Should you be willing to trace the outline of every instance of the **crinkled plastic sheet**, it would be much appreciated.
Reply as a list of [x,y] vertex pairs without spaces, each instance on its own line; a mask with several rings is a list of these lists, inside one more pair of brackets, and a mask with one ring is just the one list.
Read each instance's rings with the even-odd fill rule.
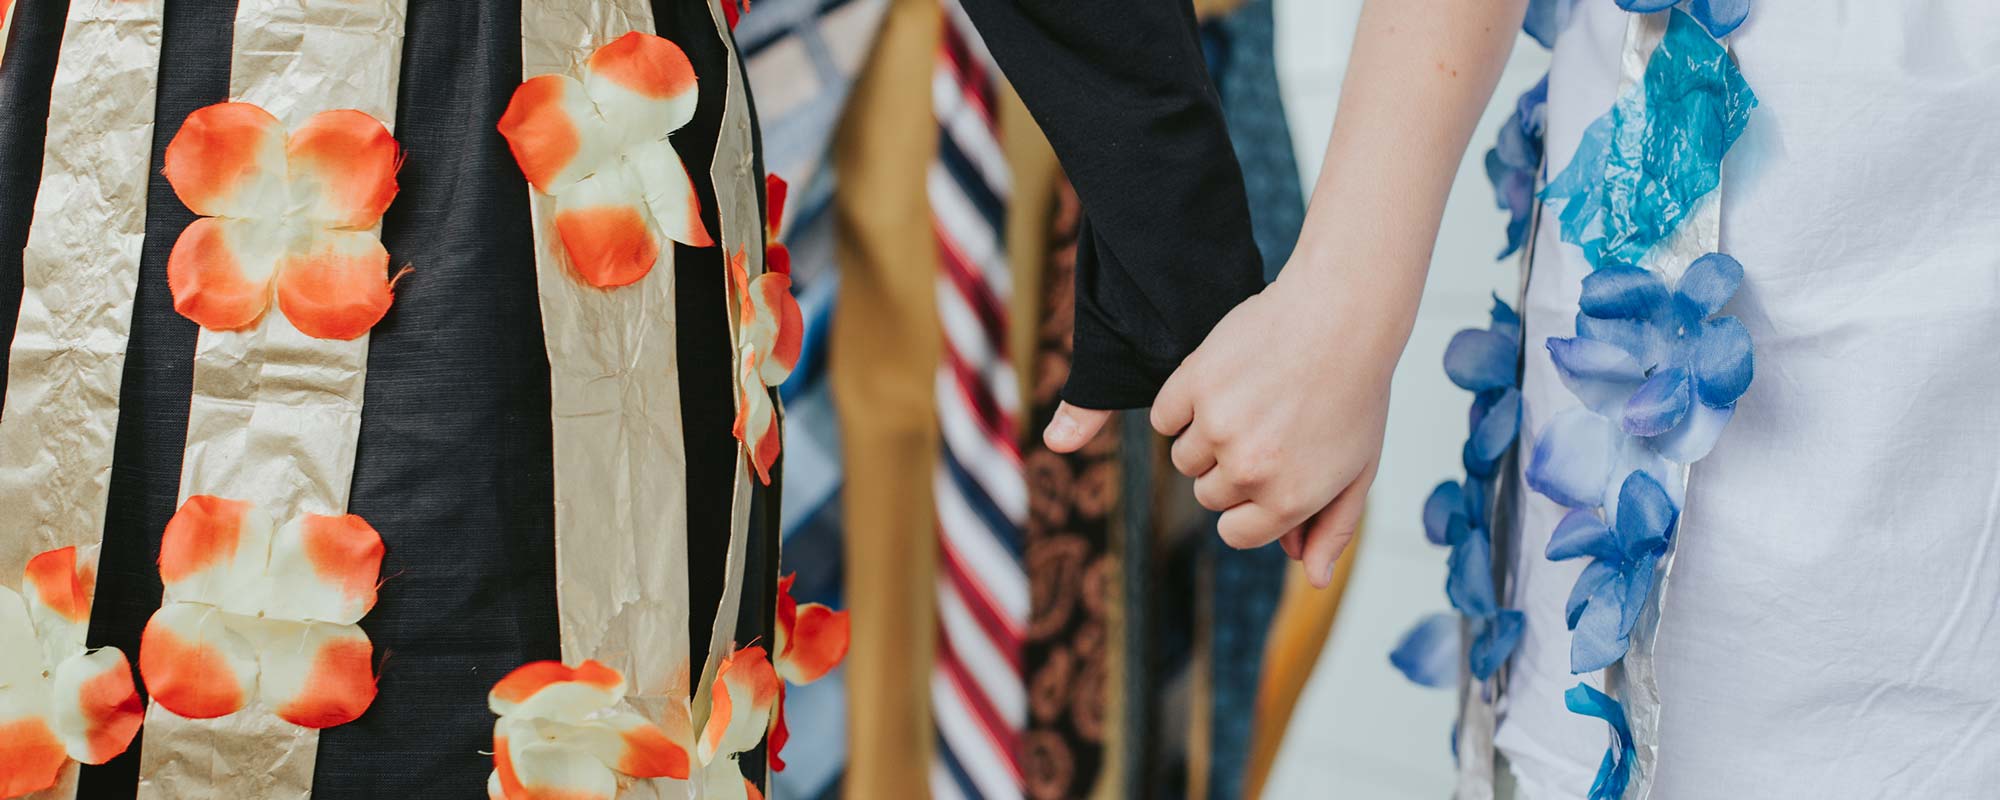
[[[69,7],[53,84],[41,181],[23,259],[22,306],[9,358],[4,415],[0,415],[0,509],[14,533],[0,549],[0,584],[16,585],[29,558],[43,551],[73,545],[92,553],[101,545],[122,377],[143,239],[164,1],[76,0]],[[55,787],[32,796],[44,800],[74,797],[76,771],[72,765]],[[4,47],[14,9],[0,9],[0,52]]]
[[[283,519],[302,512],[344,514],[347,504],[359,430],[369,337],[346,341],[306,337],[273,308],[252,329],[232,332],[201,331],[196,346],[193,387],[180,496],[211,494],[256,502]],[[230,99],[260,105],[291,127],[320,111],[352,107],[393,125],[406,9],[404,0],[240,0],[235,20]],[[319,733],[281,720],[259,701],[235,713],[212,720],[188,720],[155,705],[148,710],[138,796],[147,800],[286,800],[310,797]]]

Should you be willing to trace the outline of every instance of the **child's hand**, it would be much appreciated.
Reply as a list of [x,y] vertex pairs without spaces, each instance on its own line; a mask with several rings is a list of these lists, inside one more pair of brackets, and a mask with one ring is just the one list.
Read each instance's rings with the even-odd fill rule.
[[1151,423],[1162,435],[1177,436],[1170,455],[1177,470],[1196,479],[1194,493],[1204,507],[1223,513],[1217,527],[1224,541],[1237,548],[1256,547],[1281,538],[1288,555],[1303,560],[1311,583],[1322,588],[1330,581],[1335,561],[1357,531],[1382,446],[1389,393],[1389,378],[1403,339],[1396,322],[1377,311],[1350,308],[1326,291],[1280,281],[1233,310],[1169,379],[1152,407]]

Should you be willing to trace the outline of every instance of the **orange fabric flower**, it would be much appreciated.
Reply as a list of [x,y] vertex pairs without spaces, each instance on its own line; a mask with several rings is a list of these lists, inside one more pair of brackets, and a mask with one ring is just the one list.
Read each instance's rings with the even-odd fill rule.
[[767,228],[766,271],[752,279],[748,274],[747,256],[741,248],[729,261],[731,284],[738,311],[737,413],[732,433],[745,445],[760,481],[770,484],[769,472],[780,453],[776,408],[769,398],[769,388],[781,385],[797,365],[803,344],[803,319],[798,303],[792,295],[788,250],[776,241],[787,191],[785,181],[773,175],[767,177]]
[[524,664],[497,683],[489,694],[489,706],[497,716],[494,735],[495,769],[487,782],[490,800],[609,800],[618,792],[619,777],[688,779],[690,772],[689,752],[662,727],[623,706],[626,688],[622,674],[598,662],[588,660],[573,669],[553,660]]
[[648,274],[666,251],[661,237],[699,248],[714,244],[700,217],[700,204],[693,182],[667,136],[693,118],[697,100],[697,80],[690,61],[678,45],[654,35],[633,31],[595,50],[583,65],[581,77],[551,74],[533,77],[518,87],[498,125],[524,175],[538,191],[556,198],[554,226],[574,273],[591,286],[609,288],[631,284]]
[[356,109],[320,112],[290,135],[276,117],[253,104],[230,102],[205,107],[190,114],[164,152],[164,173],[182,202],[201,217],[183,230],[168,259],[168,283],[177,312],[209,330],[235,330],[255,326],[275,298],[280,309],[298,330],[316,338],[355,339],[383,318],[394,297],[388,255],[373,229],[398,191],[399,147],[382,123]]
[[[810,684],[831,672],[845,658],[850,642],[849,611],[835,611],[821,603],[799,604],[790,592],[797,576],[792,574],[780,578],[777,595],[775,637],[777,655],[776,672],[787,682],[798,685]],[[781,685],[774,712],[768,750],[768,759],[772,769],[782,771],[785,767],[781,753],[790,736],[784,713],[784,690]]]
[[125,751],[141,725],[144,713],[125,654],[116,647],[86,650],[85,641],[95,583],[94,565],[73,546],[37,554],[27,565],[21,592],[0,586],[0,672],[0,798],[20,797],[56,785],[68,760],[99,765]]
[[757,790],[743,778],[737,755],[755,747],[770,726],[771,715],[782,686],[763,646],[748,646],[722,660],[711,690],[710,714],[697,742],[697,756],[701,764],[704,795],[712,799],[742,800]]
[[272,518],[251,503],[198,494],[188,499],[166,526],[160,545],[159,568],[165,587],[164,602],[143,630],[138,666],[154,702],[185,718],[212,718],[231,714],[260,697],[281,719],[309,728],[327,728],[357,719],[376,698],[372,642],[356,622],[374,606],[384,548],[379,534],[360,516],[303,515],[274,530]]

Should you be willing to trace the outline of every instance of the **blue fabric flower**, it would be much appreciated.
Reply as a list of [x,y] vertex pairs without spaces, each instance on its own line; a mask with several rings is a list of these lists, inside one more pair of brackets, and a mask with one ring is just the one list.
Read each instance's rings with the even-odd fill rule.
[[[1639,12],[1654,12],[1677,6],[1686,11],[1715,39],[1720,39],[1730,34],[1744,22],[1750,10],[1750,0],[1617,0],[1617,4],[1625,10]],[[1531,4],[1531,19],[1534,12]]]
[[1517,438],[1520,414],[1520,393],[1518,387],[1521,352],[1521,324],[1518,313],[1495,296],[1488,329],[1469,329],[1458,332],[1447,346],[1444,363],[1447,375],[1456,385],[1475,394],[1468,418],[1470,434],[1462,452],[1462,460],[1468,474],[1486,479],[1493,476],[1499,461]]
[[1566,707],[1572,712],[1602,719],[1610,725],[1612,730],[1612,741],[1600,765],[1587,800],[1621,800],[1630,781],[1632,765],[1636,758],[1636,744],[1621,704],[1602,692],[1585,684],[1580,683],[1565,692]]
[[1535,189],[1543,158],[1545,117],[1548,79],[1546,75],[1516,101],[1515,111],[1501,128],[1497,145],[1486,153],[1485,162],[1487,175],[1494,188],[1498,207],[1509,212],[1510,218],[1507,230],[1507,244],[1497,257],[1503,259],[1520,249],[1525,241],[1536,200]]
[[1742,265],[1728,255],[1713,252],[1694,261],[1671,292],[1657,274],[1635,266],[1613,264],[1584,277],[1576,338],[1551,337],[1546,343],[1553,363],[1566,386],[1595,414],[1616,422],[1623,433],[1643,439],[1657,453],[1677,463],[1692,463],[1709,453],[1754,376],[1754,355],[1748,331],[1737,317],[1715,317],[1741,286]]
[[1743,130],[1757,101],[1728,52],[1688,15],[1675,10],[1664,40],[1650,57],[1640,90],[1621,96],[1610,110],[1588,127],[1571,162],[1543,189],[1543,199],[1561,201],[1560,228],[1562,240],[1580,246],[1591,264],[1641,263],[1645,255],[1669,236],[1719,182],[1721,161]]
[[1390,655],[1390,663],[1412,682],[1431,688],[1444,688],[1456,685],[1459,674],[1457,666],[1460,649],[1460,621],[1457,615],[1440,612],[1427,616],[1409,631]]
[[1566,606],[1566,624],[1573,631],[1571,652],[1572,672],[1579,674],[1603,668],[1621,659],[1628,650],[1631,634],[1650,592],[1657,563],[1670,546],[1678,510],[1662,485],[1644,471],[1632,473],[1624,480],[1609,526],[1593,511],[1573,510],[1558,524],[1544,552],[1549,560],[1591,559],[1574,586]]
[[1518,643],[1525,626],[1525,617],[1521,611],[1500,607],[1493,578],[1490,535],[1486,529],[1466,526],[1464,516],[1453,516],[1451,525],[1466,529],[1452,533],[1452,537],[1459,542],[1450,555],[1446,592],[1454,608],[1467,618],[1472,639],[1468,660],[1471,673],[1479,680],[1489,679],[1505,661]]

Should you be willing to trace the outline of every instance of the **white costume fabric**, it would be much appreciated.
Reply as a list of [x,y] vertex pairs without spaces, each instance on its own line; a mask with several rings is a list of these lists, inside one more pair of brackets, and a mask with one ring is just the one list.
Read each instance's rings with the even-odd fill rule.
[[[1727,40],[1759,104],[1723,165],[1721,249],[1743,264],[1744,282],[1725,312],[1740,317],[1755,341],[1756,377],[1712,454],[1692,466],[1655,656],[1663,709],[1654,800],[1729,798],[1975,798],[2000,796],[2000,349],[2000,3],[1988,0],[1754,0],[1748,21]],[[1529,615],[1525,636],[1512,658],[1495,744],[1510,762],[1523,797],[1542,800],[1584,799],[1606,748],[1606,724],[1565,710],[1563,691],[1590,676],[1573,676],[1563,607],[1583,563],[1547,561],[1543,550],[1565,509],[1524,487],[1516,512],[1507,604]],[[1562,171],[1588,125],[1614,103],[1629,15],[1610,0],[1580,0],[1555,49],[1547,106],[1547,176]],[[1525,305],[1524,454],[1554,415],[1579,403],[1560,382],[1542,342],[1574,334],[1581,278],[1592,270],[1578,247],[1559,240],[1553,205],[1540,220]]]

